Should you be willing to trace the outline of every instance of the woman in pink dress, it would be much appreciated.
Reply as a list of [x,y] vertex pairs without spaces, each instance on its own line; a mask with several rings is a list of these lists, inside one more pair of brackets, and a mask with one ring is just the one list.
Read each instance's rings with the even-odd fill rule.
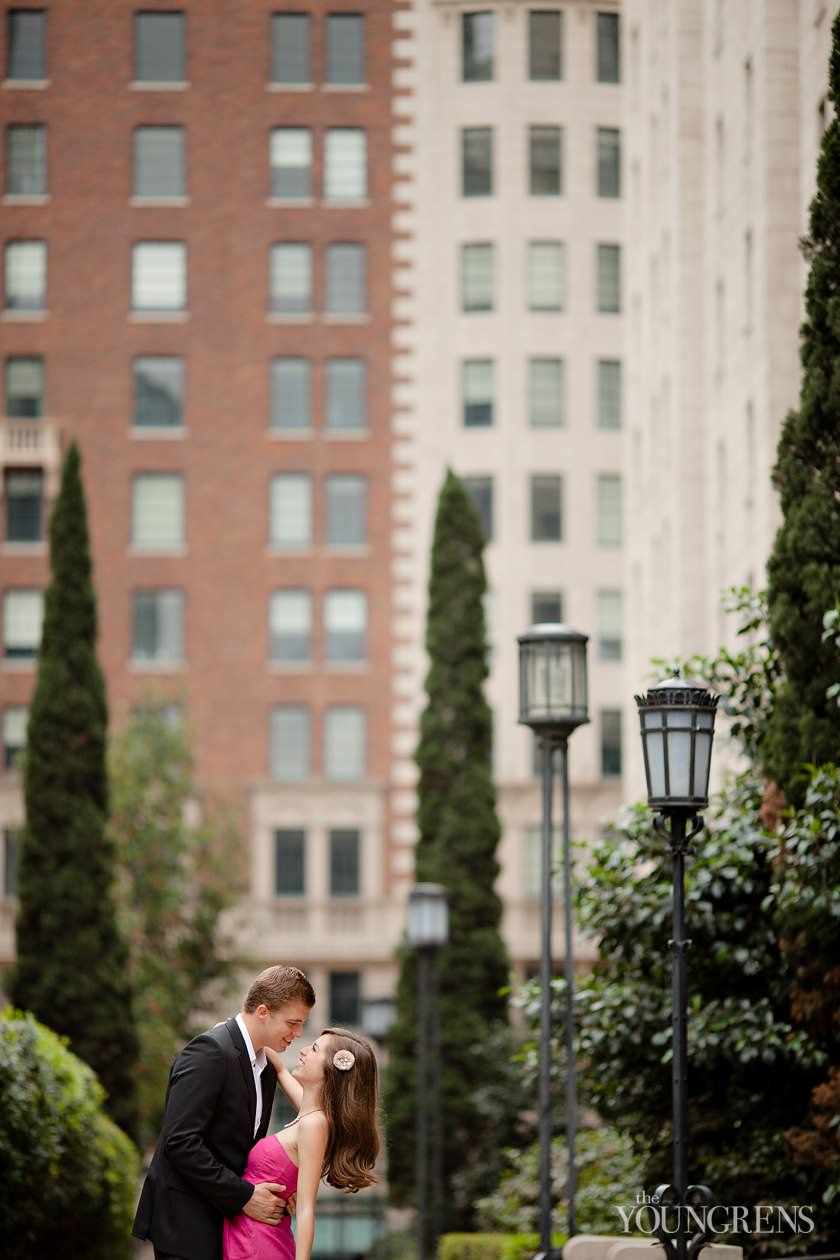
[[342,1029],[325,1029],[312,1045],[303,1049],[291,1073],[272,1049],[265,1050],[278,1075],[278,1082],[299,1115],[281,1130],[257,1142],[251,1150],[243,1178],[256,1184],[270,1180],[284,1185],[286,1195],[297,1194],[296,1223],[294,1235],[288,1214],[278,1226],[259,1222],[242,1213],[224,1221],[223,1260],[311,1260],[315,1223],[315,1203],[321,1179],[350,1194],[377,1181],[372,1172],[379,1150],[377,1062],[370,1043],[356,1034]]

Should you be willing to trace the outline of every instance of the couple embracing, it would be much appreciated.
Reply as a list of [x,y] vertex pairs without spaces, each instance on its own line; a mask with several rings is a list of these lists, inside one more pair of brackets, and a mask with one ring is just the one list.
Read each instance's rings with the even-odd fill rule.
[[[156,1260],[310,1260],[314,1235],[316,1195],[322,1178],[343,1191],[354,1192],[375,1182],[372,1171],[378,1152],[376,1059],[368,1041],[344,1029],[325,1029],[311,1045],[303,1048],[292,1072],[287,1070],[279,1056],[302,1034],[316,996],[308,979],[298,968],[276,965],[261,972],[251,984],[239,1014],[193,1039],[179,1054],[170,1073],[163,1126],[139,1202],[133,1228],[134,1236],[152,1240]],[[277,1134],[267,1135],[277,1082],[298,1115]],[[296,1213],[295,1234],[291,1229],[291,1211]]]

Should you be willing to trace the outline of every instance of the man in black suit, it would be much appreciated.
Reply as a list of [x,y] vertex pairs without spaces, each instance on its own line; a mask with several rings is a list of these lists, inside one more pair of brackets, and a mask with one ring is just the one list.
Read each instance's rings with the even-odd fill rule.
[[266,1182],[254,1186],[241,1179],[251,1147],[268,1132],[277,1075],[266,1059],[265,1046],[282,1053],[301,1034],[316,997],[309,980],[298,968],[277,965],[262,971],[251,984],[240,1014],[193,1039],[179,1054],[170,1073],[162,1131],[140,1197],[132,1233],[153,1242],[156,1260],[222,1260],[222,1218],[243,1212],[259,1221],[277,1224],[287,1208],[282,1185]]

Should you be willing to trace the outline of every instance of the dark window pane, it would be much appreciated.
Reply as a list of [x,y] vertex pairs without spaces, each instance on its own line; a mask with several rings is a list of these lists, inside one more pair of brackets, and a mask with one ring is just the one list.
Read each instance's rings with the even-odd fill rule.
[[5,375],[5,415],[10,418],[37,418],[43,416],[44,392],[44,376],[43,359],[35,357],[11,357],[6,360]]
[[490,12],[462,14],[462,77],[464,81],[486,81],[494,79],[494,71],[495,14]]
[[271,367],[271,428],[285,430],[307,430],[311,423],[311,364],[306,358],[274,358]]
[[331,829],[330,834],[330,895],[334,897],[357,897],[360,892],[360,832],[356,829]]
[[366,364],[363,359],[337,358],[326,361],[326,429],[331,430],[360,430],[367,428],[367,381]]
[[303,896],[305,892],[305,832],[301,829],[277,829],[275,833],[275,896]]
[[4,494],[6,506],[6,541],[21,543],[39,542],[43,540],[43,474],[42,470],[6,469],[4,476]]
[[134,132],[134,195],[138,197],[179,197],[185,194],[185,141],[184,128],[177,126],[137,127]]
[[621,194],[620,161],[620,131],[616,128],[597,128],[597,189],[599,198],[618,198]]
[[355,315],[364,314],[367,308],[366,279],[366,245],[353,243],[329,244],[326,249],[326,313],[336,315]]
[[350,1028],[359,1026],[361,1019],[361,978],[359,972],[329,972],[329,994],[330,1008],[329,1015],[331,1025]]
[[493,425],[494,415],[494,365],[492,360],[466,360],[462,365],[462,413],[464,427],[486,427]]
[[557,591],[532,592],[531,605],[531,616],[532,624],[550,623],[558,624],[563,622],[563,597],[561,592]]
[[6,77],[13,80],[44,80],[46,76],[45,40],[46,36],[46,15],[43,10],[11,9],[7,17],[7,60]]
[[135,56],[134,77],[137,82],[183,82],[185,78],[185,16],[179,12],[140,12],[135,15]]
[[311,82],[311,19],[309,14],[293,13],[272,14],[271,25],[271,82],[281,84],[307,84]]
[[134,360],[134,425],[138,427],[177,427],[183,423],[184,382],[184,364],[182,359],[174,357],[143,357]]
[[3,711],[3,767],[7,770],[18,769],[20,756],[25,746],[28,711],[25,706],[7,706]]
[[610,83],[620,83],[620,57],[619,14],[599,12],[597,16],[597,78],[599,82]]
[[560,541],[562,536],[561,478],[555,475],[536,475],[531,478],[531,541]]
[[17,878],[20,850],[20,843],[21,835],[20,831],[13,829],[4,829],[4,869],[3,896],[8,899],[17,896]]
[[47,131],[45,125],[13,124],[6,128],[6,194],[14,196],[37,196],[47,193],[46,146]]
[[462,129],[462,192],[464,196],[492,195],[493,189],[492,128],[481,127]]
[[486,542],[490,542],[493,538],[493,481],[491,477],[483,476],[467,477],[462,478],[464,487],[471,499],[479,515]]
[[530,178],[530,195],[559,195],[562,191],[562,129],[554,126],[533,126],[529,128]]
[[328,14],[326,21],[326,82],[330,84],[349,85],[365,84],[365,39],[364,16],[356,14]]
[[133,661],[177,663],[183,659],[183,594],[179,589],[162,588],[137,591],[133,592],[133,634],[132,657]]
[[304,128],[275,128],[270,135],[270,193],[273,198],[292,200],[309,199],[312,193],[312,143],[311,130]]
[[308,662],[311,657],[312,600],[309,591],[290,589],[273,592],[269,607],[270,655],[272,661],[287,664],[298,664]]
[[529,60],[529,79],[536,81],[552,81],[562,79],[562,14],[558,11],[530,11],[528,16]]
[[603,778],[616,778],[621,776],[622,770],[622,755],[621,714],[620,710],[601,710],[601,770]]
[[366,478],[362,476],[337,474],[326,479],[326,542],[330,545],[361,545],[367,543]]

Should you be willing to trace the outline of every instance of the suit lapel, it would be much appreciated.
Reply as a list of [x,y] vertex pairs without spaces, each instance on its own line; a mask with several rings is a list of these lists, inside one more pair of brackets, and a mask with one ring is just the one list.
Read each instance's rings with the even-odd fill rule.
[[235,1018],[231,1018],[226,1024],[230,1036],[236,1049],[242,1073],[246,1087],[249,1106],[250,1134],[253,1134],[256,1111],[256,1089],[252,1065],[244,1039]]
[[263,1070],[260,1080],[262,1092],[262,1113],[259,1132],[258,1136],[265,1136],[271,1116],[276,1084],[276,1073],[269,1062]]

